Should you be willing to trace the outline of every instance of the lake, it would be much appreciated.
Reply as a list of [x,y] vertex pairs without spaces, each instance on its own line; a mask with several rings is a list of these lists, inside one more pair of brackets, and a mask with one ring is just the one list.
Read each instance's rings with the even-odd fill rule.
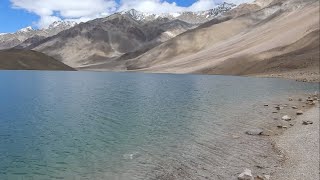
[[277,164],[276,155],[268,157],[261,156],[271,149],[270,141],[253,137],[245,137],[240,140],[229,138],[234,134],[243,133],[246,129],[260,126],[266,119],[260,105],[278,98],[286,99],[289,95],[318,91],[319,86],[315,83],[304,83],[287,80],[223,76],[125,73],[78,72],[14,71],[0,71],[0,180],[91,179],[131,180],[146,179],[228,179],[247,165],[257,162],[264,164]]

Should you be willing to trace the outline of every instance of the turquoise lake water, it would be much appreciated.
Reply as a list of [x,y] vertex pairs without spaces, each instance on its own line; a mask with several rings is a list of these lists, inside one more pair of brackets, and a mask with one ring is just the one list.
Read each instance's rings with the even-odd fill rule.
[[[249,146],[235,152],[241,144],[228,138],[230,133],[241,131],[253,124],[260,123],[254,118],[259,116],[259,108],[254,105],[279,97],[286,97],[292,94],[299,93],[313,92],[318,90],[318,84],[305,83],[276,79],[262,79],[226,76],[180,75],[132,73],[64,72],[16,71],[1,71],[0,76],[0,180],[93,179],[127,180],[146,179],[202,179],[219,177],[228,178],[233,175],[235,170],[244,168],[238,164],[246,165],[260,159],[254,158],[247,160],[241,160],[239,151],[255,153]],[[265,146],[267,142],[257,141],[254,148]],[[273,159],[265,159],[267,164]]]

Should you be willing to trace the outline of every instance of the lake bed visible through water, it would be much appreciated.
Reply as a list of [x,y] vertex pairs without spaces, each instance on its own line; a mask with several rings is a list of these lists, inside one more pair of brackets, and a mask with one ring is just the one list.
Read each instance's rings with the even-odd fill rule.
[[244,136],[239,139],[232,138],[233,135],[239,135],[251,128],[258,127],[266,121],[265,112],[261,110],[260,105],[278,98],[286,98],[294,94],[311,93],[318,91],[318,84],[297,82],[288,80],[222,76],[125,73],[70,72],[22,71],[0,71],[0,180],[18,180],[71,179],[98,179],[123,180],[158,179],[230,179],[249,165],[256,163],[262,166],[277,165],[278,161],[277,154],[270,154],[273,148],[267,138]]

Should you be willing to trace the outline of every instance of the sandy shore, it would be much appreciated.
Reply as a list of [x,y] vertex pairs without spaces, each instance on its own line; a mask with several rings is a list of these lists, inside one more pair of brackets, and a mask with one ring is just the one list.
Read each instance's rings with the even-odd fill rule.
[[[312,180],[319,179],[319,105],[306,112],[303,116],[296,118],[296,125],[284,132],[284,134],[280,136],[275,138],[276,147],[283,153],[286,155],[286,160],[280,170],[275,173],[272,177],[272,179],[277,180]],[[311,121],[314,123],[310,125],[303,125],[302,122],[304,121]]]

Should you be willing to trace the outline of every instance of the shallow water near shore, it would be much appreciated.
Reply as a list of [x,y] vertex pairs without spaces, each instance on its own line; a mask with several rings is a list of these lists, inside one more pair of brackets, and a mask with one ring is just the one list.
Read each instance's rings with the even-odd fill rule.
[[260,109],[262,104],[276,98],[286,98],[294,94],[318,92],[319,84],[313,83],[304,83],[286,80],[224,76],[155,74],[131,73],[64,72],[16,71],[1,71],[0,79],[0,179],[30,179],[34,180],[53,179],[101,179],[124,180],[153,179],[232,179],[245,168],[254,164],[265,167],[264,171],[268,172],[278,165],[279,157],[272,153],[272,146],[267,138],[243,135],[246,130],[261,126],[267,119],[265,110]]

